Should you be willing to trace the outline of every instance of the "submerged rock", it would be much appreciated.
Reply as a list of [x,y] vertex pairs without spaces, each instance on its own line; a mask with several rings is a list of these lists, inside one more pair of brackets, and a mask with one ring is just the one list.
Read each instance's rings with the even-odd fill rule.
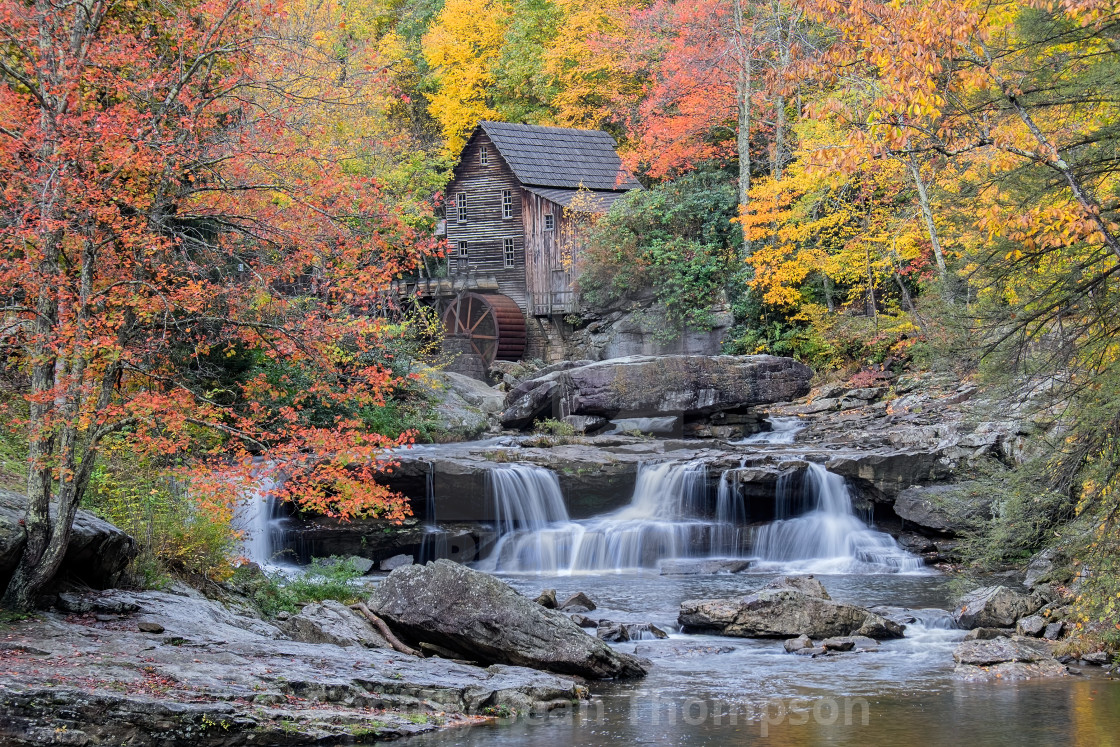
[[822,584],[810,578],[778,579],[768,587],[742,598],[722,600],[691,600],[682,602],[678,622],[686,632],[708,631],[736,637],[790,637],[804,635],[814,639],[853,635],[860,635],[872,638],[897,638],[903,635],[904,627],[864,608],[829,600]]
[[597,679],[642,677],[647,673],[647,664],[633,656],[616,651],[595,637],[589,635],[566,615],[558,611],[545,609],[492,576],[446,560],[440,560],[423,566],[415,565],[395,570],[373,593],[368,606],[399,633],[415,641],[433,643],[456,652],[473,661],[516,665]]
[[749,569],[753,561],[736,559],[699,559],[695,560],[663,560],[660,565],[660,575],[711,575],[721,573],[738,573]]
[[509,393],[500,419],[505,427],[522,428],[550,412],[555,398],[562,397],[568,402],[570,414],[613,418],[620,413],[639,413],[652,417],[660,416],[704,415],[794,399],[808,392],[812,370],[793,359],[763,355],[751,356],[670,356],[635,356],[611,359],[552,373],[523,382]]
[[618,623],[605,620],[600,620],[596,630],[597,637],[605,641],[616,643],[632,641],[660,639],[668,639],[668,634],[651,623]]
[[1020,618],[1030,615],[1042,608],[1045,603],[1040,596],[1023,594],[1002,586],[995,586],[976,589],[960,598],[953,616],[959,627],[968,629],[980,627],[1014,627]]
[[697,657],[730,653],[736,650],[734,646],[695,641],[684,641],[677,639],[667,639],[654,642],[643,642],[636,645],[634,651],[636,655],[653,659],[664,659],[697,658]]
[[813,641],[808,636],[803,634],[796,638],[788,639],[783,644],[784,650],[788,653],[793,653],[802,649],[810,648],[814,647]]
[[817,579],[812,576],[782,576],[767,583],[763,589],[790,589],[812,597],[827,600],[831,599],[824,585]]

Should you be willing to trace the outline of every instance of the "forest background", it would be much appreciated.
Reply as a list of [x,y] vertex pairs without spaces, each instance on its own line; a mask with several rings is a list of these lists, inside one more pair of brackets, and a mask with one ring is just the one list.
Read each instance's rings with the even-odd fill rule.
[[[228,571],[228,480],[259,473],[261,454],[303,475],[287,489],[309,509],[402,519],[408,508],[374,485],[383,447],[440,435],[412,361],[428,354],[438,322],[422,312],[386,314],[372,290],[405,275],[442,273],[442,248],[433,235],[451,166],[474,124],[483,119],[608,130],[647,189],[630,195],[599,221],[579,275],[586,302],[601,307],[642,298],[683,324],[704,325],[713,306],[728,305],[736,316],[726,352],[792,354],[826,375],[876,378],[890,371],[942,367],[1002,385],[1046,389],[1039,405],[1062,423],[1035,461],[1017,471],[1024,489],[1004,488],[1006,509],[981,531],[993,540],[977,563],[1017,562],[1077,525],[1072,558],[1105,570],[1120,547],[1117,527],[1120,409],[1117,315],[1120,6],[1107,0],[850,2],[826,0],[415,0],[247,2],[228,0],[70,4],[0,0],[0,159],[8,439],[3,454],[11,486],[31,493],[43,517],[27,568],[58,553],[60,537],[45,508],[48,498],[95,509],[143,535],[152,578],[172,569],[220,576]],[[1086,620],[1116,618],[1116,575],[1100,571],[1085,588]],[[24,604],[40,580],[29,569],[7,603]],[[187,482],[206,507],[201,512],[170,486]]]

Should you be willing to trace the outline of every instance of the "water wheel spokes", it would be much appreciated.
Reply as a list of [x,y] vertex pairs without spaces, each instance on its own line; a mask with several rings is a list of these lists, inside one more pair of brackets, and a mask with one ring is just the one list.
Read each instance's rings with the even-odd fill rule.
[[447,334],[468,339],[472,351],[479,356],[487,367],[497,360],[519,360],[524,353],[526,338],[525,322],[523,312],[511,298],[498,294],[483,294],[467,292],[456,298],[445,312],[444,325]]

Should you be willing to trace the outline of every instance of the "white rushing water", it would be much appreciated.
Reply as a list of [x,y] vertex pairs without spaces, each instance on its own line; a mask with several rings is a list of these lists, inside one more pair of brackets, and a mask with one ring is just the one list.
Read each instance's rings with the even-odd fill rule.
[[806,425],[797,416],[787,417],[774,416],[767,419],[771,430],[753,434],[737,442],[731,442],[737,445],[787,445],[795,443],[796,435],[804,429]]
[[240,536],[240,553],[250,561],[262,567],[274,565],[273,530],[281,519],[277,515],[276,499],[273,495],[278,484],[272,476],[262,475],[244,498],[235,504],[231,524]]
[[[630,504],[611,513],[578,522],[569,519],[557,479],[551,471],[529,465],[510,465],[493,469],[492,478],[496,519],[500,536],[494,550],[480,566],[487,570],[511,573],[570,573],[656,567],[661,560],[670,558],[707,557],[717,554],[739,554],[739,548],[726,546],[738,537],[738,527],[723,520],[704,518],[707,500],[707,474],[702,462],[641,464]],[[724,512],[733,513],[728,500]]]
[[[585,520],[570,520],[556,474],[538,466],[519,464],[494,467],[489,476],[498,541],[480,567],[491,572],[558,574],[657,567],[663,559],[745,557],[748,515],[738,488],[739,469],[722,472],[714,505],[709,501],[706,467],[702,462],[640,464],[631,502],[621,509]],[[924,569],[921,559],[901,549],[890,535],[872,529],[856,515],[843,478],[811,464],[801,481],[801,491],[791,490],[791,480],[780,481],[775,509],[776,521],[753,530],[754,553],[760,567],[823,573],[882,572],[916,572]]]
[[754,530],[753,547],[761,566],[793,571],[817,573],[889,572],[916,572],[925,569],[921,558],[903,550],[890,535],[871,528],[855,514],[849,492],[843,478],[827,471],[820,465],[810,464],[805,474],[801,493],[783,489],[781,482],[777,491],[775,511],[778,520]]

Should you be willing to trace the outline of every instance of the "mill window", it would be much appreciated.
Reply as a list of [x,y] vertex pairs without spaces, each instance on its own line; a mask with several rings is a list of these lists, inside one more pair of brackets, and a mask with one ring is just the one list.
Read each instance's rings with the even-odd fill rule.
[[457,214],[457,220],[459,223],[463,223],[467,222],[467,195],[464,193],[458,193],[456,200]]
[[504,253],[505,267],[514,267],[515,263],[515,250],[514,241],[511,237],[504,239]]
[[553,213],[549,212],[544,214],[544,221],[543,230],[548,231],[554,230],[554,217]]
[[513,198],[511,190],[502,190],[502,219],[512,219],[513,215]]

